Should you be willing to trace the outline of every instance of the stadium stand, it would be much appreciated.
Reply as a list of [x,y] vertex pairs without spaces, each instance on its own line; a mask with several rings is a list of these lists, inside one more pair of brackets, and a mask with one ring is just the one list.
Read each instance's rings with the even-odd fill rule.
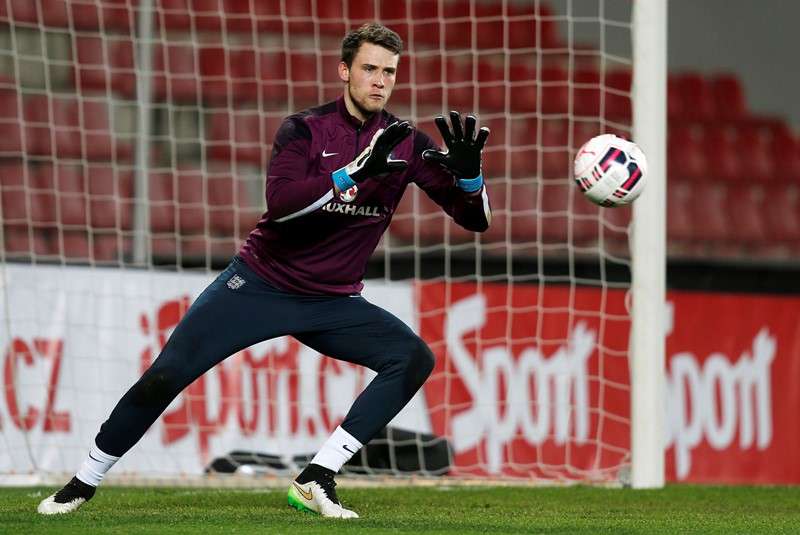
[[[226,250],[224,243],[241,239],[256,220],[264,200],[236,176],[241,165],[262,174],[268,163],[272,138],[285,114],[337,96],[341,90],[335,66],[338,40],[347,27],[378,17],[399,31],[409,45],[392,102],[400,115],[427,102],[446,102],[455,109],[475,108],[492,133],[483,168],[491,186],[496,222],[481,241],[518,243],[568,240],[579,246],[595,239],[600,224],[611,241],[622,240],[631,211],[597,211],[587,203],[577,202],[569,177],[572,158],[583,141],[602,131],[623,131],[630,122],[631,72],[621,67],[605,68],[597,51],[574,46],[572,58],[563,55],[563,40],[547,3],[508,2],[470,3],[427,0],[348,0],[344,15],[327,2],[252,2],[248,0],[156,0],[154,22],[160,39],[153,47],[152,95],[158,115],[151,150],[157,168],[149,177],[151,226],[158,254],[204,254]],[[92,2],[8,0],[0,3],[0,34],[18,28],[21,41],[33,40],[27,29],[71,29],[63,60],[47,45],[38,63],[0,67],[0,182],[6,250],[10,255],[63,254],[70,258],[112,262],[129,253],[133,198],[134,126],[136,87],[134,48],[128,34],[135,29],[138,1],[128,0]],[[670,254],[678,256],[748,254],[787,255],[800,250],[797,220],[800,179],[800,141],[784,122],[750,113],[741,81],[732,73],[675,72],[668,80],[668,234]],[[407,194],[390,229],[396,242],[457,243],[477,239],[443,219],[423,194],[415,204]],[[172,113],[185,113],[196,137],[183,148],[158,147],[159,140],[174,135]],[[67,80],[40,73],[41,64],[65,69]],[[427,118],[417,125],[438,140],[438,132]],[[313,52],[320,42],[329,43],[331,52],[318,57]]]

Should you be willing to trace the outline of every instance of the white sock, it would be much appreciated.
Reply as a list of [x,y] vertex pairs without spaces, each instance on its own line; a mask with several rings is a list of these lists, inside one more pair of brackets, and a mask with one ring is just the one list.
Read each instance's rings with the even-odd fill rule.
[[319,465],[329,469],[337,473],[345,463],[350,460],[355,453],[363,446],[360,442],[347,432],[339,425],[310,462]]
[[76,475],[78,479],[87,484],[95,487],[99,485],[107,471],[118,461],[120,457],[114,457],[103,452],[94,444],[90,450],[88,455]]

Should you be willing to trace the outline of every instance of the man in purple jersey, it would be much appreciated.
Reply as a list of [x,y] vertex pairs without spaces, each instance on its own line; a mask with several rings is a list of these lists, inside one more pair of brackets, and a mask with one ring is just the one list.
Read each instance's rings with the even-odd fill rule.
[[120,400],[97,435],[82,467],[64,488],[39,503],[40,514],[70,513],[91,498],[108,469],[133,446],[179,393],[193,381],[228,356],[261,341],[288,334],[324,355],[365,366],[378,374],[355,401],[345,418],[289,488],[289,505],[329,517],[354,518],[359,515],[343,507],[336,496],[334,476],[357,451],[390,422],[420,388],[433,369],[435,358],[425,343],[399,319],[360,296],[368,260],[388,226],[408,184],[414,182],[464,228],[481,233],[489,227],[491,215],[481,172],[481,152],[490,131],[484,127],[476,132],[476,118],[450,112],[451,126],[442,116],[435,119],[448,151],[442,153],[427,135],[383,110],[394,88],[402,42],[398,34],[379,24],[369,24],[349,33],[343,40],[339,73],[345,92],[338,100],[287,117],[276,134],[266,181],[267,210],[231,264],[209,285],[188,310],[154,363]]

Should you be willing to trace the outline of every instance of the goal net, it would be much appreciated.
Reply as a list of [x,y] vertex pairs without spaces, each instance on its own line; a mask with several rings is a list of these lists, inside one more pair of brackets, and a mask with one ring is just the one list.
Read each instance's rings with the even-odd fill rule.
[[[77,470],[100,425],[119,398],[152,361],[194,298],[228,262],[263,212],[265,176],[274,133],[287,114],[340,96],[343,88],[336,71],[344,32],[374,19],[396,30],[406,43],[389,109],[439,140],[432,117],[452,109],[473,113],[492,131],[482,163],[494,214],[490,230],[478,236],[458,227],[416,187],[410,186],[368,269],[365,296],[404,320],[429,343],[438,359],[432,377],[400,415],[345,470],[354,474],[595,482],[616,482],[630,466],[629,306],[629,208],[601,210],[584,200],[569,176],[575,150],[593,135],[609,132],[631,137],[631,2],[552,0],[454,1],[414,0],[0,0],[0,165],[3,394],[0,399],[0,482],[58,479]],[[289,337],[264,342],[228,358],[181,394],[109,476],[190,482],[210,472],[285,475],[300,468],[334,429],[373,373],[320,355]]]

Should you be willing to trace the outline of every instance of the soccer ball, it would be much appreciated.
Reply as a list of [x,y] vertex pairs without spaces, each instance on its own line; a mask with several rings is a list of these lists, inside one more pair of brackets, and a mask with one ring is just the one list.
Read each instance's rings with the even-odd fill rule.
[[644,153],[636,144],[612,134],[602,134],[592,138],[582,146],[575,157],[573,169],[574,180],[587,198],[595,204],[606,207],[615,207],[629,204],[640,195],[646,183],[647,165]]

